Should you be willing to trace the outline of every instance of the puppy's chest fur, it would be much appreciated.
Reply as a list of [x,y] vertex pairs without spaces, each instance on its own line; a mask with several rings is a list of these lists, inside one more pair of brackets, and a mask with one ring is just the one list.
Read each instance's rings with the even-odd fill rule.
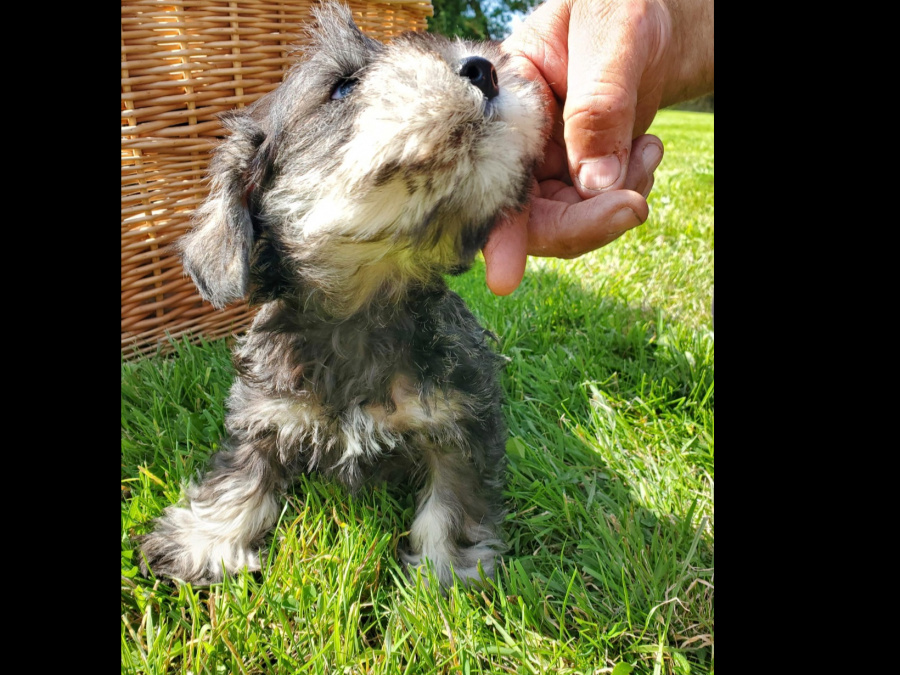
[[226,424],[231,435],[248,435],[247,441],[266,444],[282,464],[301,470],[316,470],[334,476],[353,490],[368,480],[399,479],[435,460],[430,454],[447,444],[460,448],[478,465],[490,460],[471,449],[481,446],[484,438],[503,436],[499,405],[502,396],[496,375],[504,360],[490,348],[488,335],[457,295],[442,284],[409,294],[406,300],[395,307],[367,310],[341,321],[329,320],[287,301],[270,302],[261,309],[248,335],[236,351],[235,364],[240,376],[232,387]]

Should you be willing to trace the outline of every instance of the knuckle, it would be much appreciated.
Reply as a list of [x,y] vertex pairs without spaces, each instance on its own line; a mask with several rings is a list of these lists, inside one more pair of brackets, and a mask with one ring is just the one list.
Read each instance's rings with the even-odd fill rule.
[[634,118],[636,101],[632,95],[622,86],[610,83],[598,83],[592,93],[572,96],[566,101],[563,118],[567,129],[574,125],[596,131],[600,131],[617,128],[630,122]]

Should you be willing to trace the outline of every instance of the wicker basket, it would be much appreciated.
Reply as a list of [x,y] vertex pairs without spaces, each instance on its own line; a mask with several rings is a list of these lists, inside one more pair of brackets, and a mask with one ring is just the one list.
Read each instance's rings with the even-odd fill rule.
[[[212,151],[222,130],[216,115],[231,108],[244,106],[277,87],[292,60],[291,51],[300,44],[303,25],[310,21],[310,9],[317,3],[306,0],[122,0],[122,265],[122,352],[125,359],[168,348],[170,338],[213,338],[238,332],[248,325],[254,310],[242,302],[218,311],[202,300],[169,245],[189,228],[192,211],[203,200],[206,190],[205,174]],[[376,3],[348,2],[359,27],[374,39],[386,40],[406,30],[424,30],[432,9],[431,2],[392,0]]]

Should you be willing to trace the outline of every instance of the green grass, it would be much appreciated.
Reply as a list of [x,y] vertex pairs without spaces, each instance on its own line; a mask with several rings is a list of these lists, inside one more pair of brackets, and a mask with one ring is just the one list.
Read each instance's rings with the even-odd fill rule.
[[510,434],[507,536],[510,549],[493,585],[484,591],[453,588],[445,597],[423,584],[404,581],[395,551],[413,516],[413,496],[383,489],[349,500],[338,486],[304,476],[286,497],[262,575],[242,574],[208,588],[172,585],[140,577],[131,536],[147,532],[150,520],[180,497],[180,485],[198,471],[220,442],[225,400],[232,376],[228,345],[221,341],[197,347],[179,343],[174,357],[149,359],[122,365],[122,671],[126,673],[614,673],[713,673],[713,619],[714,344],[710,312],[713,285],[714,115],[663,110],[650,130],[662,138],[667,152],[657,173],[649,221],[605,248],[574,261],[532,260],[521,289],[508,298],[495,298],[485,288],[483,266],[452,282],[481,320],[501,337],[501,351],[511,359],[504,376]]

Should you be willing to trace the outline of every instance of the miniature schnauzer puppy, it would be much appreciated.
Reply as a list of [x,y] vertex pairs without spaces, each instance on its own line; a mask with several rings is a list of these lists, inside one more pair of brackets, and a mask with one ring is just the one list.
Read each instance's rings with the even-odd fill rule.
[[317,471],[355,489],[375,481],[407,477],[418,490],[416,513],[402,558],[411,568],[429,563],[443,586],[493,573],[501,542],[506,430],[501,414],[500,363],[483,330],[459,296],[447,289],[444,276],[467,270],[500,214],[523,207],[529,195],[533,168],[546,140],[545,106],[538,85],[518,75],[495,44],[454,41],[429,34],[406,34],[385,45],[363,35],[344,6],[329,5],[318,10],[308,49],[277,90],[223,119],[231,135],[218,147],[211,164],[211,193],[197,211],[193,229],[178,242],[184,265],[204,297],[218,307],[245,296],[262,307],[233,355],[237,374],[228,398],[227,437],[199,484],[188,485],[183,504],[168,507],[141,542],[145,570],[194,583],[210,583],[243,568],[260,569],[259,546],[279,514],[277,497],[300,471]]

